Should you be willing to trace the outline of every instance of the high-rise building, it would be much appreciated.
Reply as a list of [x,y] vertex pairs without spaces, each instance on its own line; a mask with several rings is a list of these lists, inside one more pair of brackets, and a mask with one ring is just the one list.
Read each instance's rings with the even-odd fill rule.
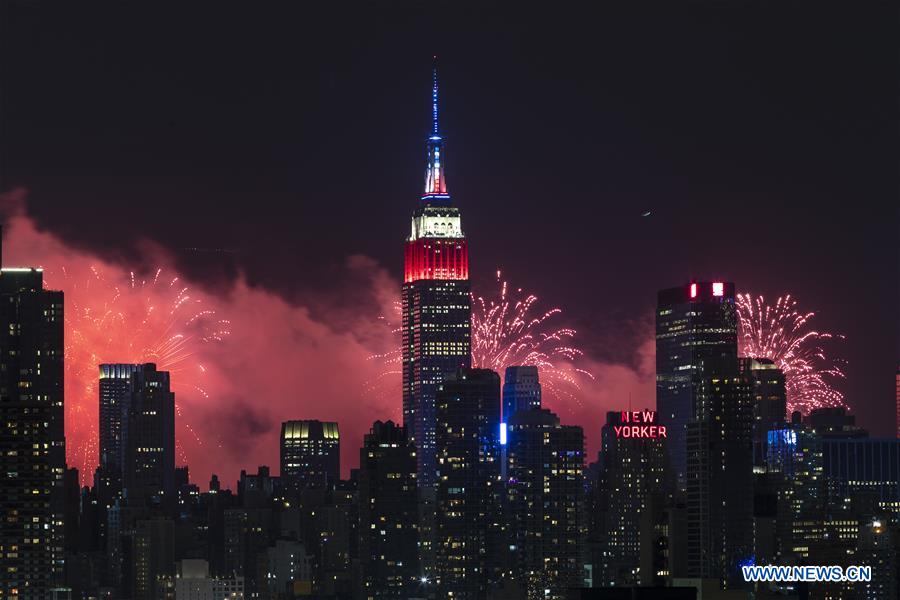
[[688,422],[686,430],[687,454],[687,483],[686,494],[688,575],[694,578],[717,578],[727,587],[741,586],[744,581],[739,567],[753,560],[754,544],[753,481],[753,457],[752,436],[754,417],[754,404],[752,378],[740,370],[735,359],[721,361],[717,358],[704,361],[700,368],[703,375],[695,391],[696,417]]
[[525,586],[529,598],[564,598],[567,589],[580,587],[583,583],[583,541],[585,536],[584,493],[584,435],[581,427],[561,425],[558,417],[547,409],[531,408],[518,410],[508,420],[507,447],[508,542],[512,578]]
[[877,502],[900,505],[900,440],[894,438],[888,439],[860,438],[838,438],[825,436],[821,444],[823,473],[829,487],[829,494],[836,498],[850,498],[857,494],[871,495]]
[[[625,437],[616,432],[628,424],[622,420],[622,412],[607,412],[607,423],[601,428],[601,449],[599,455],[598,508],[603,517],[603,529],[600,533],[601,549],[598,558],[601,562],[593,565],[595,579],[603,586],[650,585],[657,583],[655,573],[644,573],[639,570],[642,552],[642,543],[666,543],[666,540],[658,541],[649,530],[655,523],[651,520],[644,521],[655,501],[657,509],[666,492],[665,449],[666,437]],[[667,565],[661,565],[660,571],[667,571]],[[644,410],[643,414],[654,414]]]
[[405,428],[390,422],[376,421],[364,440],[360,453],[359,480],[359,520],[360,545],[359,552],[363,575],[364,598],[408,598],[417,592],[422,574],[419,566],[418,503],[416,479],[417,466],[415,448],[410,441]]
[[436,508],[436,556],[438,587],[441,597],[468,599],[482,598],[499,577],[499,565],[491,562],[498,558],[501,527],[499,513],[501,497],[499,454],[500,400],[500,379],[497,373],[484,369],[461,369],[454,375],[449,375],[437,390],[437,450],[438,476]]
[[63,358],[63,292],[44,290],[42,270],[26,268],[0,270],[0,449],[0,497],[2,501],[2,524],[0,528],[0,597],[27,600],[49,598],[51,589],[62,581],[64,566],[63,524],[65,505],[64,483],[65,465]]
[[170,374],[166,371],[157,371],[155,364],[149,363],[131,374],[131,397],[128,416],[127,441],[125,448],[125,469],[123,480],[126,493],[132,497],[139,496],[161,503],[175,503],[175,395],[170,388]]
[[784,373],[773,361],[766,359],[741,358],[738,363],[742,372],[750,377],[754,406],[753,438],[754,452],[754,467],[763,467],[766,463],[766,452],[767,435],[769,431],[783,428],[786,420],[786,394]]
[[503,411],[502,420],[507,423],[514,413],[518,411],[541,407],[541,388],[537,366],[508,366],[506,370],[503,385]]
[[171,388],[169,371],[158,371],[154,363],[138,364],[101,364],[99,379],[99,465],[97,478],[101,499],[107,506],[124,493],[132,503],[151,501],[158,504],[175,502],[175,398]]
[[173,520],[166,518],[151,518],[137,521],[135,528],[131,535],[131,554],[129,559],[133,580],[132,590],[135,600],[154,600],[163,597],[168,585],[172,583],[175,565],[175,530]]
[[438,125],[438,83],[436,69],[433,76],[432,104],[433,112],[432,129],[426,143],[427,151],[425,192],[412,216],[411,231],[406,243],[404,277],[402,292],[402,366],[403,422],[417,449],[419,485],[433,485],[435,481],[435,392],[445,376],[471,364],[470,330],[471,314],[467,244],[462,227],[459,209],[452,205],[445,178],[445,153],[444,140]]
[[125,466],[127,426],[132,394],[131,374],[143,368],[142,364],[101,364],[99,368],[99,426],[98,430],[99,450],[99,458],[96,482],[101,502],[106,506],[110,506],[122,494],[123,476]]
[[285,491],[295,493],[308,488],[325,488],[332,487],[340,480],[340,439],[338,423],[313,420],[295,420],[282,423],[280,450],[280,475]]
[[656,315],[656,351],[657,407],[661,421],[668,426],[668,440],[667,449],[678,491],[685,490],[687,461],[685,432],[687,423],[694,417],[697,389],[701,376],[702,361],[712,358],[737,359],[737,333],[734,284],[725,282],[694,282],[683,286],[663,290],[658,293],[658,305]]

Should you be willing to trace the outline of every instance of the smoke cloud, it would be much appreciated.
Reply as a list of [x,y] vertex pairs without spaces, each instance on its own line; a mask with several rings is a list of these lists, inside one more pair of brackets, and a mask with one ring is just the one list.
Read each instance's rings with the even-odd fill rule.
[[[81,470],[82,482],[90,482],[97,462],[97,365],[106,362],[155,362],[171,371],[177,406],[178,464],[189,464],[191,479],[204,489],[212,473],[218,474],[224,485],[233,486],[240,470],[267,464],[277,473],[280,422],[290,419],[336,420],[340,425],[343,474],[357,465],[362,438],[375,419],[401,421],[399,364],[380,357],[395,354],[398,343],[393,318],[401,284],[371,258],[351,255],[345,262],[345,289],[323,291],[321,298],[343,297],[343,302],[299,303],[264,288],[250,286],[242,275],[225,288],[208,289],[179,277],[172,254],[150,241],[139,242],[143,263],[136,265],[80,248],[39,227],[27,213],[24,190],[3,194],[0,209],[4,215],[3,266],[38,266],[45,269],[45,286],[66,293],[66,413],[67,461]],[[590,461],[595,458],[605,411],[623,409],[631,396],[636,409],[653,404],[653,345],[651,340],[639,347],[634,367],[583,358],[577,366],[592,373],[574,398],[547,398],[547,406],[558,413],[564,423],[584,426]]]

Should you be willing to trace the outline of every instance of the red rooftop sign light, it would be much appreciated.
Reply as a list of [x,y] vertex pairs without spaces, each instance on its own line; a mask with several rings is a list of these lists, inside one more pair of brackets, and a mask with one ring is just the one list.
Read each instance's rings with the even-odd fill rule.
[[616,425],[613,427],[616,438],[635,438],[652,439],[667,438],[667,428],[663,425],[657,425],[657,411],[644,411],[621,411],[621,417],[622,425]]

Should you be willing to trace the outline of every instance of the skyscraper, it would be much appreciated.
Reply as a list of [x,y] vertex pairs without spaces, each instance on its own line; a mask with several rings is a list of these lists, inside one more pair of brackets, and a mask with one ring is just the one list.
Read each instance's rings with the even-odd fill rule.
[[507,423],[514,413],[518,411],[541,407],[541,388],[537,366],[510,366],[506,368],[502,391],[503,403],[503,421]]
[[467,243],[462,229],[459,209],[452,205],[445,178],[444,141],[438,126],[438,83],[436,69],[433,74],[432,105],[432,129],[427,141],[425,191],[412,217],[411,231],[406,243],[402,309],[403,420],[411,439],[417,447],[419,485],[433,485],[435,481],[435,396],[437,387],[445,376],[471,364],[470,330],[471,320]]
[[656,315],[656,350],[657,406],[661,422],[668,426],[668,451],[678,490],[684,492],[687,463],[685,428],[696,412],[697,387],[702,379],[702,364],[710,359],[735,361],[737,357],[737,333],[734,284],[721,282],[695,282],[682,286],[658,292],[658,305]]
[[766,464],[766,448],[768,432],[774,430],[783,429],[786,421],[786,393],[784,372],[771,360],[767,359],[741,358],[738,363],[742,372],[750,377],[754,408],[753,438],[754,458],[754,467],[761,467]]
[[100,364],[100,420],[99,424],[100,450],[100,482],[109,485],[111,494],[103,500],[113,499],[123,490],[131,503],[150,501],[158,504],[175,501],[175,397],[171,389],[169,371],[158,371],[154,363],[139,364]]
[[532,408],[516,411],[508,420],[507,449],[508,538],[513,579],[524,584],[529,598],[564,598],[567,589],[581,587],[583,581],[584,497],[584,435],[581,427],[561,425],[558,416],[546,409]]
[[418,504],[415,448],[409,440],[406,429],[391,422],[376,421],[365,438],[360,453],[359,481],[360,559],[362,565],[364,593],[365,598],[406,598],[415,595],[421,574],[419,566]]
[[454,375],[448,376],[438,389],[437,408],[438,478],[436,508],[436,562],[440,597],[471,599],[482,598],[499,576],[499,565],[492,562],[499,558],[500,524],[499,511],[500,493],[499,436],[500,414],[500,379],[497,373],[484,369],[461,369]]
[[652,537],[646,530],[653,525],[652,521],[643,519],[650,512],[652,503],[660,504],[660,499],[665,493],[665,438],[646,438],[622,437],[615,432],[624,424],[621,412],[607,412],[607,423],[601,428],[601,449],[599,455],[599,506],[603,524],[601,534],[603,552],[598,556],[602,563],[593,565],[595,576],[602,586],[623,585],[650,585],[655,583],[655,572],[640,572],[642,541]]
[[752,560],[754,551],[753,490],[753,459],[752,436],[754,417],[753,378],[740,370],[736,360],[710,359],[699,367],[703,375],[695,390],[696,417],[688,422],[686,430],[687,454],[687,567],[689,576],[697,578],[718,578],[727,588],[744,584],[739,566]]
[[42,270],[25,268],[0,270],[0,417],[0,497],[2,501],[2,524],[0,528],[0,597],[43,600],[63,576],[64,558],[63,535],[65,452],[63,394],[63,292],[43,290]]
[[280,476],[286,491],[295,492],[305,488],[325,488],[333,486],[340,478],[340,436],[337,422],[324,422],[316,420],[295,420],[282,423],[280,450]]
[[123,474],[125,466],[125,439],[127,435],[128,416],[131,404],[131,374],[144,366],[140,364],[101,364],[99,370],[99,427],[98,431],[99,445],[99,459],[96,480],[100,499],[104,506],[108,506],[121,495],[123,483]]

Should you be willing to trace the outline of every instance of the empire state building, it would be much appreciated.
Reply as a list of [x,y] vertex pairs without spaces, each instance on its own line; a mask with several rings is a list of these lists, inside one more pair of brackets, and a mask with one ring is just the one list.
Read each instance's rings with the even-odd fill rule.
[[459,210],[452,204],[445,177],[445,148],[438,122],[438,82],[436,68],[433,73],[432,104],[432,128],[427,140],[425,190],[411,218],[411,230],[406,242],[402,311],[403,413],[405,425],[417,449],[419,485],[435,484],[436,455],[435,438],[435,400],[437,388],[445,376],[471,364],[471,306],[467,242],[463,232]]

